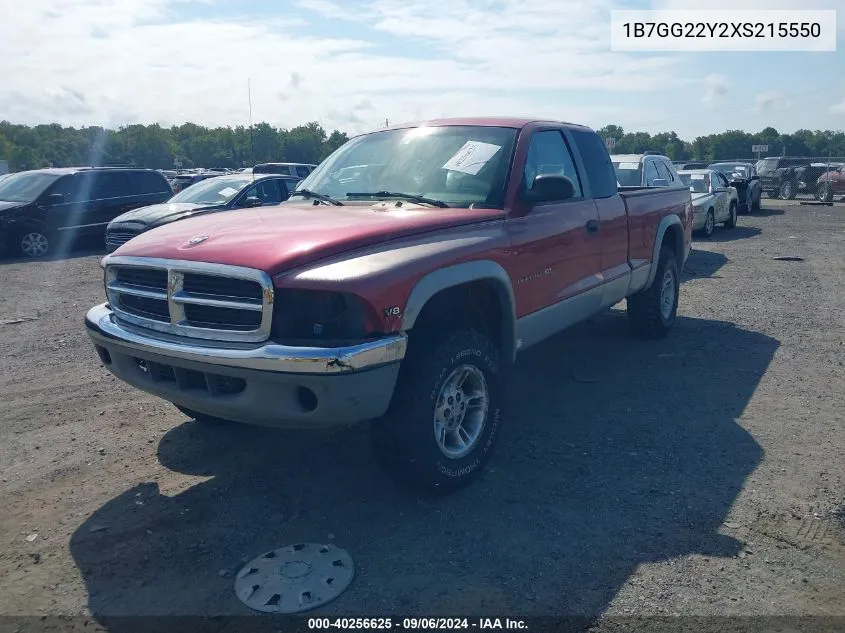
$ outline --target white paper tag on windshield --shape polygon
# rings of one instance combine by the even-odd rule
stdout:
[[[619,169],[624,170],[639,170],[639,163],[633,162],[624,162],[619,164]]]
[[[219,193],[218,194],[223,196],[226,197],[233,195],[238,192],[237,191],[237,190],[231,187],[227,187],[217,192]]]
[[[692,180],[703,180],[705,179],[705,175],[703,174],[692,174],[691,177]]]
[[[501,146],[475,141],[467,141],[460,149],[442,168],[444,169],[466,173],[472,175],[477,175],[486,164],[501,148]]]

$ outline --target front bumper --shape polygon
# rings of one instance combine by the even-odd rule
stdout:
[[[258,345],[213,346],[207,341],[188,342],[119,323],[106,303],[91,308],[85,318],[86,329],[105,367],[128,384],[178,405],[208,415],[245,423],[291,428],[314,428],[348,424],[382,416],[387,409],[407,346],[407,337],[402,333],[352,346],[334,348],[294,347],[268,342]]]

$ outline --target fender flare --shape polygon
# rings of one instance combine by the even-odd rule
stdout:
[[[678,257],[680,267],[683,263],[684,255],[683,232],[683,226],[679,217],[673,213],[664,217],[659,223],[653,247],[653,251],[649,276],[645,288],[650,287],[656,275],[661,246],[666,233],[670,227],[677,226],[679,229],[674,231],[676,238],[675,251]]]
[[[516,352],[516,312],[513,288],[509,277],[500,264],[490,260],[474,260],[439,269],[428,273],[415,284],[405,304],[401,330],[406,331],[411,330],[427,302],[440,291],[466,283],[477,281],[490,282],[495,289],[502,309],[501,337],[503,358],[514,361]]]

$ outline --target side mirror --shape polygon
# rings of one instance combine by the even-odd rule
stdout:
[[[252,196],[246,198],[243,203],[243,206],[249,208],[255,207],[262,206],[263,202],[260,198]]]
[[[575,196],[575,188],[573,182],[567,176],[556,174],[540,174],[533,179],[532,189],[525,191],[525,196],[528,201],[535,204],[547,202],[566,200]]]
[[[668,181],[665,179],[658,178],[653,180],[652,186],[659,187],[665,187],[669,185]]]
[[[751,178],[752,181],[761,179],[760,178],[759,175],[752,175]]]
[[[61,204],[64,202],[64,198],[63,194],[55,193],[49,195],[44,199],[44,203],[49,206],[52,206]]]

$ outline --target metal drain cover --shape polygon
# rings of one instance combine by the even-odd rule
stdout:
[[[347,552],[330,544],[301,543],[270,551],[246,564],[236,576],[234,586],[237,597],[251,609],[269,613],[298,613],[321,606],[337,598],[350,584],[354,575],[354,563]]]

